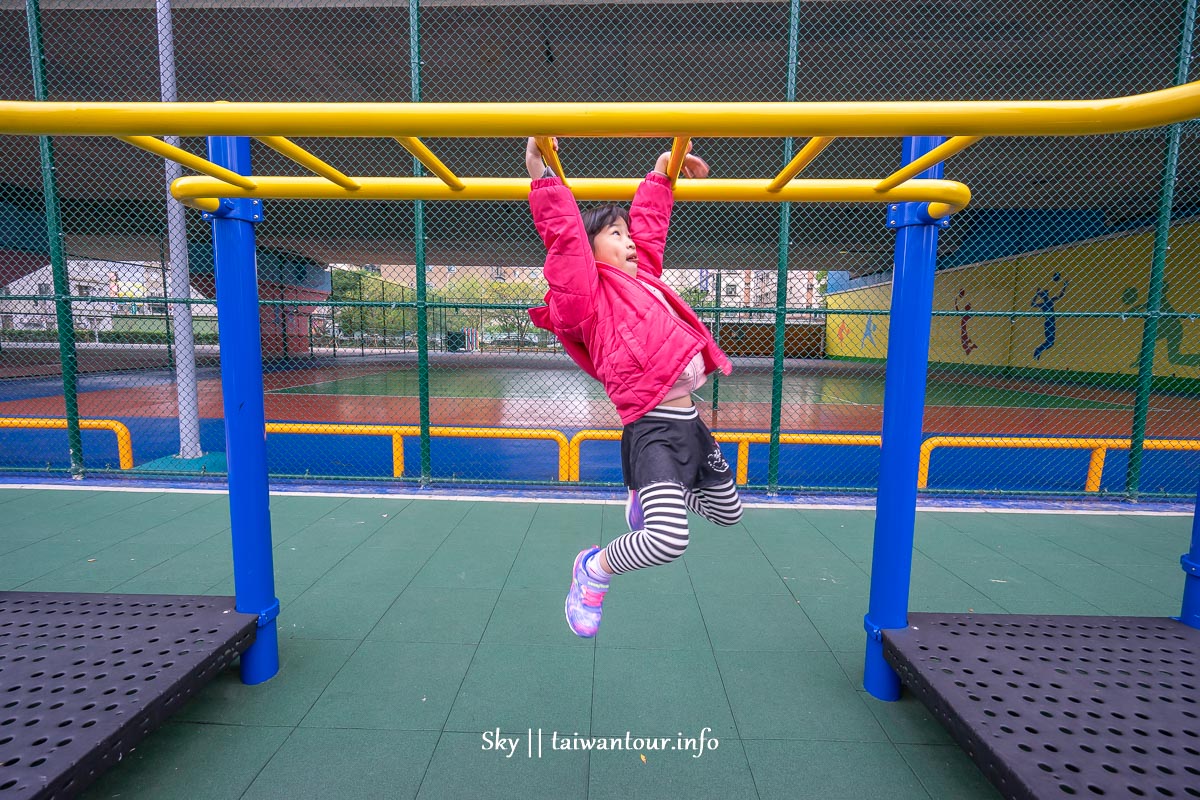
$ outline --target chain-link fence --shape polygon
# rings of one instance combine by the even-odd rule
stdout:
[[[1067,2],[540,2],[257,0],[43,0],[37,14],[44,59],[30,61],[30,11],[24,3],[0,0],[0,82],[4,98],[95,101],[800,101],[1094,98],[1153,91],[1185,79],[1191,57],[1185,0]],[[925,419],[927,487],[932,491],[1190,493],[1200,455],[1200,160],[1195,127],[1185,126],[1091,138],[987,138],[949,162],[946,176],[971,186],[973,202],[941,233]],[[619,483],[617,444],[589,432],[620,425],[605,395],[524,312],[543,297],[542,251],[525,203],[267,201],[256,235],[272,474],[362,480]],[[129,468],[148,475],[225,471],[211,234],[199,214],[168,204],[163,160],[112,139],[0,137],[0,419],[2,469],[91,472]],[[893,238],[879,206],[680,203],[674,213],[665,277],[704,318],[736,366],[699,390],[701,409],[753,486],[862,491],[878,483],[879,447],[838,437],[880,433]],[[570,175],[633,176],[647,172],[667,140],[569,139],[561,153]],[[391,139],[300,139],[296,142],[349,175],[413,175],[413,158]],[[803,142],[753,138],[696,141],[717,177],[763,177],[775,174]],[[837,140],[807,169],[806,178],[879,177],[899,165],[898,139]],[[506,139],[432,140],[429,147],[458,175],[522,175],[524,142]],[[255,174],[302,175],[301,167],[254,142]],[[560,448],[578,447],[579,469],[560,470]],[[82,432],[28,426],[78,417]],[[498,429],[472,439],[445,434],[463,427]],[[204,141],[184,138],[179,146],[202,155]]]

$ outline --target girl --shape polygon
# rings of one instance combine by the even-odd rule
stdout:
[[[532,183],[529,199],[534,221],[548,251],[544,271],[548,284],[547,305],[529,311],[534,324],[556,333],[567,353],[591,376],[602,382],[624,425],[621,444],[623,479],[629,490],[625,514],[630,530],[604,547],[593,546],[577,554],[564,610],[570,629],[580,637],[596,636],[604,600],[612,575],[671,562],[683,555],[688,543],[687,510],[691,510],[720,525],[735,525],[743,512],[730,470],[707,426],[700,419],[690,397],[712,371],[732,372],[729,360],[691,308],[661,279],[663,255],[674,197],[666,171],[670,153],[663,153],[639,187],[630,208],[606,204],[581,215],[573,195],[545,164],[533,138],[527,143],[526,164]],[[705,177],[709,171],[703,161],[688,152],[682,169],[688,177]]]

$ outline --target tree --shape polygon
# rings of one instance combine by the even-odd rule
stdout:
[[[359,339],[365,334],[374,334],[390,337],[416,331],[416,308],[400,308],[375,305],[351,306],[336,306],[334,315],[338,329]],[[415,301],[415,291],[397,283],[389,282],[365,273],[339,269],[332,272],[332,287],[330,299],[338,301],[389,302],[398,303]]]
[[[703,289],[696,287],[686,287],[679,292],[682,299],[691,307],[706,306],[709,304],[709,292]]]
[[[820,298],[818,308],[826,308],[826,297],[828,282],[828,270],[818,270],[814,276],[815,288]]]
[[[530,307],[541,304],[547,288],[544,282],[522,281],[492,281],[489,287],[489,302],[509,304],[520,304],[520,308],[499,308],[494,311],[494,318],[500,333],[516,335],[518,351],[527,333],[534,328],[528,313]]]

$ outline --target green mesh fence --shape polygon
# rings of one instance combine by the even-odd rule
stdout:
[[[41,2],[42,65],[31,63],[26,3],[0,1],[0,81],[5,99],[34,99],[39,68],[47,100],[178,101],[799,101],[1093,98],[1153,91],[1185,78],[1192,54],[1181,50],[1187,13],[1185,2],[808,2],[610,3],[332,2],[249,0]],[[1193,492],[1200,451],[1200,179],[1195,126],[1080,138],[987,138],[948,162],[946,176],[971,186],[973,201],[941,234],[925,420],[929,491],[1182,494]],[[276,426],[267,439],[272,474],[348,480],[558,482],[561,440],[451,437],[442,428],[557,431],[568,441],[582,431],[618,429],[620,424],[605,395],[525,313],[544,295],[541,249],[525,203],[267,201],[257,234],[267,418]],[[37,139],[0,136],[0,418],[112,420],[128,429],[133,450],[123,459],[113,428],[70,430],[0,427],[0,470],[83,473],[132,469],[145,476],[225,471],[211,233],[199,214],[168,205],[163,160],[111,139],[54,138],[51,205]],[[665,277],[713,328],[736,369],[699,390],[699,407],[754,487],[869,491],[878,480],[879,449],[869,444],[796,444],[790,435],[880,433],[894,235],[877,206],[681,203],[675,207]],[[573,175],[634,176],[648,172],[666,140],[565,139],[565,168]],[[413,175],[413,158],[392,140],[300,139],[296,142],[349,175]],[[776,173],[804,140],[730,139],[695,142],[717,177],[762,177]],[[458,175],[523,175],[523,142],[505,139],[433,140],[426,143]],[[899,140],[837,140],[806,170],[805,177],[880,177],[899,165]],[[584,483],[619,483],[617,444],[584,437],[577,479]],[[252,144],[257,174],[307,174],[275,151]],[[184,138],[179,146],[202,155],[204,141]],[[398,441],[375,426],[407,426]],[[754,435],[741,454],[734,434]]]

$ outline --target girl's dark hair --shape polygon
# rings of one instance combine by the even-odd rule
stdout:
[[[594,244],[594,237],[618,219],[624,219],[628,227],[630,223],[629,209],[617,204],[607,204],[589,209],[582,213],[582,219],[590,244]]]

